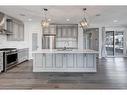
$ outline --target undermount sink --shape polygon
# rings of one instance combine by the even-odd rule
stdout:
[[[72,49],[57,49],[57,51],[72,51]]]

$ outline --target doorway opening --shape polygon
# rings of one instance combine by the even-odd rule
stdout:
[[[122,31],[106,31],[106,38],[105,42],[106,40],[105,45],[108,58],[109,57],[113,57],[124,56],[124,32]]]

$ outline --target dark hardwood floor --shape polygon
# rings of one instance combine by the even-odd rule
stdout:
[[[1,73],[0,76],[0,89],[127,89],[127,58],[109,58],[107,59],[102,59],[98,61],[98,72],[96,73],[33,73],[32,70],[32,61],[28,61],[21,64],[8,71],[5,73]]]

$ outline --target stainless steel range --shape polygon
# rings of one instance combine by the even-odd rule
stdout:
[[[15,65],[16,65],[16,64],[18,60],[17,49],[15,48],[2,48],[4,49],[0,49],[0,51],[3,51],[3,58],[4,62],[3,60],[4,65],[2,66],[4,66],[4,70],[2,71],[6,72],[7,70],[8,69]]]

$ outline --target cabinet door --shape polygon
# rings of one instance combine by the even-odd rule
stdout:
[[[73,34],[72,27],[73,26],[68,26],[67,29],[67,34],[68,32],[67,37],[72,38],[73,36],[72,32]]]
[[[63,55],[61,54],[55,54],[55,67],[58,68],[63,68]]]
[[[24,61],[24,55],[23,51],[19,51],[18,54],[18,63],[20,63]]]
[[[56,25],[50,25],[50,33],[52,34],[56,34]]]
[[[46,54],[46,59],[45,57],[46,61],[45,67],[48,68],[52,68],[53,66],[53,55],[51,54]]]
[[[0,69],[0,73],[3,69],[3,56],[1,56],[2,55],[4,54],[2,53],[0,53]]]
[[[24,39],[24,25],[20,24],[19,26],[18,39],[21,41],[25,40]]]
[[[24,60],[22,61],[28,60],[28,49],[24,49],[23,54],[24,52],[23,56]]]
[[[66,26],[62,26],[62,37],[66,38],[67,37],[68,37],[67,31],[67,27]]]
[[[12,34],[8,35],[7,36],[7,40],[10,41],[23,41],[24,39],[24,24],[20,21],[16,20],[12,20],[11,24],[10,22],[11,25],[9,25],[9,24],[7,21],[8,24],[6,24],[10,26],[6,26],[8,27],[8,31],[12,32]]]
[[[94,65],[95,59],[94,58],[94,54],[87,54],[86,63],[87,61],[86,66],[88,68],[94,68],[95,66]]]
[[[61,37],[62,33],[62,29],[60,25],[59,25],[57,26],[56,27],[56,37]]]
[[[72,32],[72,37],[77,38],[78,36],[78,30],[76,26],[74,26],[74,28],[72,30],[73,34]]]
[[[22,49],[24,50],[19,50],[18,53],[18,63],[20,63],[24,61],[28,60],[28,49]]]
[[[28,61],[29,57],[29,49],[26,49],[26,58]]]
[[[74,68],[74,54],[68,54],[67,53],[66,58],[67,63],[66,64],[67,68]]]
[[[50,28],[49,27],[47,28],[43,28],[43,34],[49,34],[50,32]]]
[[[13,25],[13,33],[12,37],[13,35],[12,40],[19,40],[17,39],[18,37],[18,24],[14,22]]]
[[[19,57],[19,63],[23,62],[24,60],[24,53],[25,52],[21,51],[18,53]]]
[[[86,63],[87,59],[87,54],[83,54],[83,60],[84,68],[86,68],[87,62]]]
[[[22,52],[22,59],[23,57],[22,61],[23,61],[27,60],[24,58],[26,58],[25,54],[25,50],[23,51]]]
[[[33,64],[37,67],[42,68],[43,66],[43,59],[44,61],[43,56],[41,53],[37,53],[39,54],[33,54],[34,60],[36,62]]]
[[[37,50],[38,46],[38,34],[36,33],[32,33],[32,51],[33,51]]]
[[[9,32],[13,32],[13,20],[11,19],[7,19],[7,31]]]
[[[79,68],[83,68],[84,67],[83,58],[83,54],[77,54],[77,58],[76,67]]]
[[[22,59],[21,52],[18,52],[18,62],[19,64],[22,60],[21,57]]]

